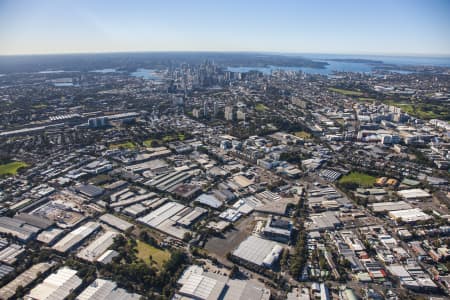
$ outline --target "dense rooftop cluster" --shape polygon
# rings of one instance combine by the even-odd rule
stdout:
[[[441,68],[403,74],[382,70],[373,74],[341,73],[325,76],[279,69],[267,75],[257,71],[232,72],[222,63],[208,61],[201,63],[173,63],[150,70],[143,69],[137,78],[125,70],[111,70],[11,73],[0,78],[0,299],[255,299],[422,299],[431,295],[436,299],[450,296],[449,129],[449,71]]]

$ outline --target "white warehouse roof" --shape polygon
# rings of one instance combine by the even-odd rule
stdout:
[[[427,192],[421,189],[408,189],[410,190],[406,190],[398,191],[397,194],[401,197],[405,199],[411,199],[428,198],[432,196]]]
[[[280,254],[283,248],[278,243],[251,235],[239,245],[237,249],[232,254],[242,259],[253,263],[257,265],[261,265],[271,266]]]
[[[76,275],[77,271],[66,267],[64,267],[59,269],[56,273],[49,275],[42,283],[38,285],[33,289],[30,292],[25,298],[30,300],[34,299],[43,300],[62,300],[66,298],[70,293],[82,283],[82,280]]]
[[[419,208],[413,208],[415,209],[410,209],[394,211],[389,212],[389,216],[394,219],[400,219],[405,222],[409,222],[424,221],[431,219],[432,217],[425,213]]]
[[[116,283],[108,280],[100,279],[96,279],[93,283],[86,288],[75,300],[138,300],[142,297],[137,294],[128,293],[125,289],[118,288]]]

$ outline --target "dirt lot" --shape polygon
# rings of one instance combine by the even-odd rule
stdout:
[[[226,258],[227,253],[232,251],[250,234],[253,228],[254,224],[254,216],[249,216],[242,219],[235,224],[235,228],[225,234],[225,238],[221,238],[215,237],[209,239],[205,246],[205,248],[210,254],[215,256],[219,259],[222,258],[222,259]]]

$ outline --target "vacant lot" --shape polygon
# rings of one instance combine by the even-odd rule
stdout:
[[[374,182],[375,184],[376,177],[364,173],[356,172],[352,172],[347,175],[343,176],[339,181],[341,183],[353,183],[357,184],[361,186],[368,187],[373,186]]]
[[[152,257],[152,261],[156,263],[156,265],[161,269],[164,263],[164,262],[169,260],[170,258],[170,252],[166,250],[162,250],[154,247],[144,242],[137,240],[137,254],[138,258],[142,259],[145,263],[149,264],[151,263],[150,259],[150,255]]]
[[[24,162],[20,161],[14,161],[16,162],[11,162],[6,164],[0,165],[0,176],[7,175],[16,175],[18,170],[21,168],[28,167],[28,164]]]
[[[205,248],[209,253],[217,256],[218,257],[225,258],[228,253],[233,251],[243,240],[247,238],[253,228],[253,217],[246,217],[236,223],[234,228],[230,231],[226,233],[224,238],[214,237],[209,239],[205,246]]]
[[[343,95],[352,96],[360,96],[364,94],[362,92],[349,90],[334,88],[329,88],[329,90],[334,92],[339,93]]]

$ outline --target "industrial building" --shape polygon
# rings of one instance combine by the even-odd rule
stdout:
[[[24,247],[21,246],[13,243],[14,244],[10,244],[5,248],[0,251],[0,261],[10,265],[14,264],[18,259],[25,251]]]
[[[182,239],[185,233],[190,231],[184,227],[188,227],[196,221],[201,216],[206,213],[205,209],[199,207],[193,208],[187,207],[179,203],[173,202],[168,202],[157,209],[138,219],[138,221],[149,226],[157,229],[169,235]]]
[[[46,229],[54,224],[54,222],[46,218],[40,216],[32,215],[27,213],[19,212],[13,218],[27,223],[28,224],[41,229]]]
[[[398,195],[402,198],[406,200],[422,200],[426,199],[431,198],[431,194],[421,189],[410,189],[408,190],[402,190],[397,192]]]
[[[41,283],[31,290],[29,294],[24,298],[27,300],[44,300],[63,299],[67,297],[74,289],[81,285],[82,281],[77,275],[77,271],[66,267],[61,267],[57,272],[50,275]]]
[[[43,231],[37,236],[36,240],[43,243],[48,245],[52,245],[63,235],[64,231],[61,229],[54,227],[52,227],[48,229]]]
[[[267,240],[253,235],[251,235],[239,245],[237,249],[233,251],[233,255],[238,258],[252,263],[259,266],[271,267],[275,261],[277,261],[283,249],[281,245],[276,242]]]
[[[195,199],[195,202],[211,207],[216,209],[221,207],[223,204],[223,202],[219,200],[214,196],[216,195],[206,194],[202,194]]]
[[[132,205],[136,203],[138,203],[154,198],[158,195],[157,194],[152,192],[150,192],[142,195],[138,195],[114,202],[113,201],[110,205],[111,208],[124,207]],[[133,193],[131,192],[126,192],[131,194]]]
[[[111,231],[107,231],[97,238],[86,247],[81,250],[76,256],[80,258],[92,262],[96,261],[98,257],[99,257],[113,244],[114,240],[118,233]]]
[[[21,286],[25,288],[33,282],[35,281],[38,276],[46,273],[55,263],[39,263],[34,265],[19,275],[14,279],[0,289],[0,300],[6,300],[11,299],[15,294],[18,287]]]
[[[76,300],[139,300],[143,296],[133,293],[129,293],[125,290],[117,287],[116,283],[109,280],[101,279],[97,279],[85,289],[76,298]]]
[[[14,271],[14,268],[10,266],[0,263],[0,280],[7,275],[13,271]]]
[[[369,204],[369,206],[372,210],[375,213],[379,213],[391,211],[400,210],[411,209],[412,207],[410,204],[404,201],[398,201],[396,202],[384,202]]]
[[[0,233],[9,234],[15,237],[21,241],[26,242],[30,240],[35,237],[40,230],[39,228],[29,224],[27,222],[14,218],[4,217],[0,217]]]
[[[433,218],[429,215],[425,213],[419,208],[412,208],[414,209],[409,209],[393,211],[390,211],[389,214],[390,217],[395,220],[401,220],[402,222],[411,223],[419,221],[426,221],[431,219]]]
[[[307,230],[310,231],[320,231],[322,232],[326,230],[333,230],[340,226],[341,225],[341,221],[337,218],[335,213],[331,211],[327,211],[320,214],[311,214],[310,217],[311,223],[310,221],[307,225]]]
[[[161,191],[167,191],[172,192],[177,188],[178,184],[179,184],[188,180],[192,176],[189,172],[183,171],[175,171],[170,173],[157,176],[151,180],[146,182],[145,184],[152,187],[156,188]]]
[[[252,281],[244,280],[234,280],[222,275],[215,274],[210,272],[204,271],[202,267],[193,265],[186,269],[178,281],[181,287],[173,299],[192,299],[207,300],[212,299],[235,300],[270,300],[270,290],[259,284]]]
[[[103,194],[104,190],[104,189],[91,184],[88,184],[84,185],[80,185],[76,187],[75,187],[78,192],[90,198],[94,198],[99,196]]]
[[[72,249],[77,246],[85,239],[93,233],[100,228],[100,224],[95,222],[89,222],[77,228],[70,232],[52,247],[54,249],[60,252],[64,253]]]
[[[262,230],[263,237],[273,240],[285,243],[290,243],[291,235],[293,227],[292,221],[289,221],[278,218],[274,218],[274,217],[270,215],[266,223],[264,228]]]
[[[106,264],[110,263],[113,259],[115,257],[119,255],[119,254],[117,251],[113,250],[106,250],[101,256],[97,258],[97,262],[101,263]]]
[[[171,192],[176,198],[186,202],[191,200],[201,193],[202,189],[197,185],[191,184],[186,184],[182,183],[177,185],[170,189]]]

